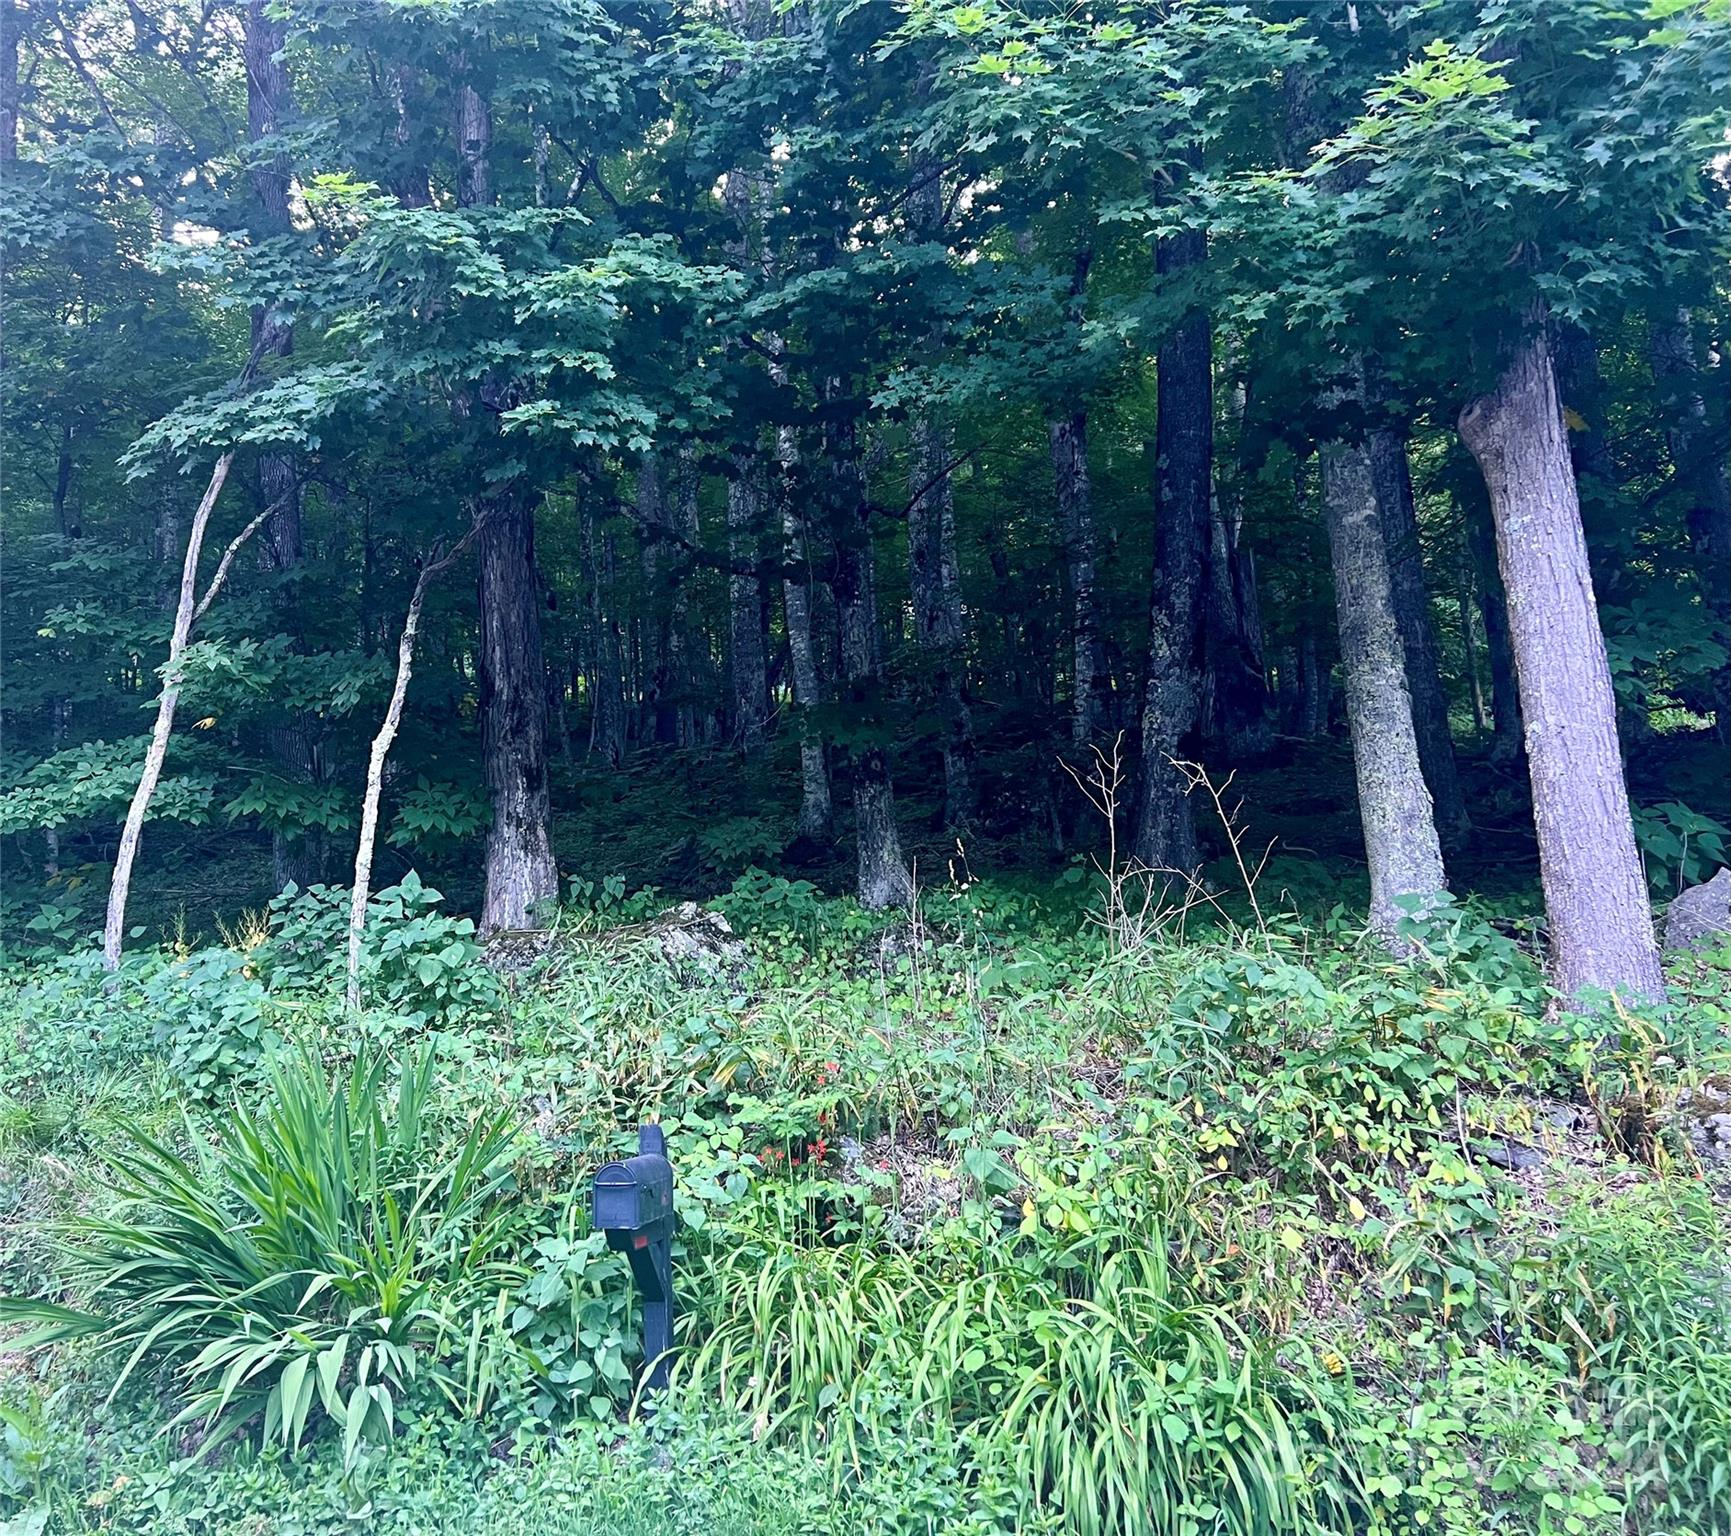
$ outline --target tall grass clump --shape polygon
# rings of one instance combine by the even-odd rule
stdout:
[[[105,1209],[76,1216],[61,1232],[64,1280],[79,1305],[9,1299],[0,1314],[41,1323],[38,1338],[88,1336],[122,1359],[114,1394],[150,1362],[168,1366],[181,1407],[172,1425],[197,1422],[218,1439],[257,1422],[264,1438],[296,1444],[323,1419],[343,1426],[345,1450],[391,1433],[404,1404],[430,1389],[458,1407],[475,1408],[487,1389],[481,1334],[497,1297],[520,1277],[510,1255],[510,1214],[499,1198],[510,1178],[515,1132],[504,1113],[477,1120],[444,1148],[431,1117],[434,1063],[426,1049],[390,1084],[388,1059],[373,1053],[332,1079],[315,1053],[305,1049],[276,1061],[259,1105],[235,1104],[207,1135],[184,1117],[180,1147],[129,1123],[118,1148],[104,1153],[102,1175],[116,1197]]]
[[[1671,1183],[1640,1186],[1599,1201],[1582,1198],[1569,1208],[1556,1236],[1536,1323],[1585,1380],[1602,1394],[1613,1416],[1612,1451],[1622,1465],[1626,1495],[1645,1527],[1695,1536],[1731,1530],[1731,1268],[1721,1223],[1701,1193]]]
[[[1306,1528],[1322,1505],[1342,1502],[1353,1480],[1343,1452],[1335,1453],[1324,1406],[1223,1311],[1178,1295],[1159,1238],[1107,1249],[1090,1244],[1086,1261],[1068,1265],[961,1244],[925,1251],[751,1244],[716,1251],[703,1280],[708,1331],[683,1365],[686,1379],[750,1418],[760,1436],[782,1434],[830,1451],[839,1474],[858,1479],[910,1432],[951,1434],[975,1473],[1016,1487],[1027,1516],[1081,1536],[1194,1532],[1253,1533]]]

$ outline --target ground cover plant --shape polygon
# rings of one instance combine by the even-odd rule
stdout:
[[[670,1532],[1108,1536],[1731,1536],[1731,772],[1731,0],[87,0],[0,0],[0,1535]],[[677,1331],[651,1367],[627,1263],[591,1225],[589,1180],[653,1122],[672,1150]]]
[[[1671,1023],[1555,1010],[1534,956],[1478,913],[1460,912],[1411,960],[1382,959],[1361,929],[1285,913],[1121,946],[1099,889],[1063,887],[1048,901],[986,882],[927,891],[916,921],[863,914],[851,901],[791,897],[754,871],[705,915],[573,914],[502,978],[475,953],[458,979],[484,999],[453,1025],[416,995],[356,1015],[341,1007],[342,974],[277,964],[323,922],[317,905],[284,903],[241,950],[139,951],[112,984],[81,956],[12,972],[6,986],[7,1313],[18,1326],[4,1387],[7,1529],[326,1531],[359,1519],[400,1531],[837,1530],[1714,1532],[1731,1517],[1723,1386],[1731,1369],[1723,1166],[1696,1162],[1687,1122],[1656,1106],[1645,1141],[1628,1141],[1628,1103],[1674,1104],[1676,1086],[1716,1081],[1727,1065],[1727,958],[1682,965]],[[653,1417],[633,1416],[640,1343],[628,1271],[588,1228],[587,1175],[650,1117],[665,1126],[678,1175],[676,1268],[683,1309],[673,1386]],[[259,1057],[228,1056],[218,1083],[161,1069],[181,1017],[164,999],[216,996],[215,973],[269,1023]]]

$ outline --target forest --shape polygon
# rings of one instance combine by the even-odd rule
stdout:
[[[601,1532],[1209,1536],[1726,1536],[1731,1524],[1731,0],[0,0],[0,1536],[73,1532],[583,1536]],[[670,1349],[592,1182],[657,1126],[672,1168]]]

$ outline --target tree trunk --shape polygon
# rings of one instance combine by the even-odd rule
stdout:
[[[177,671],[196,616],[196,588],[198,564],[209,520],[233,462],[232,451],[219,458],[193,519],[184,556],[178,598],[156,718],[140,778],[122,828],[106,911],[102,950],[105,969],[111,972],[119,967],[125,932],[125,918],[132,872],[146,816],[162,772],[181,688]]]
[[[1489,719],[1480,673],[1473,590],[1475,585],[1473,568],[1469,555],[1462,551],[1457,602],[1463,649],[1463,664],[1469,688],[1475,727],[1481,737],[1489,730]]]
[[[400,727],[411,676],[416,637],[425,596],[431,581],[457,558],[475,534],[473,529],[447,556],[428,560],[419,570],[399,640],[395,681],[384,719],[371,745],[351,890],[347,940],[347,1005],[357,1011],[361,1003],[360,974],[364,933],[386,759]]]
[[[1393,425],[1378,425],[1369,432],[1368,449],[1382,531],[1386,547],[1389,587],[1402,647],[1420,761],[1433,804],[1437,830],[1445,844],[1463,843],[1471,831],[1461,791],[1448,715],[1448,699],[1442,682],[1413,495],[1405,431]]]
[[[805,516],[794,504],[792,481],[799,457],[793,428],[783,426],[777,432],[778,495],[785,548],[786,575],[783,580],[783,599],[795,704],[799,717],[801,772],[801,800],[796,833],[801,838],[822,842],[830,835],[833,813],[827,758],[821,736],[809,718],[822,699],[820,676],[812,625],[812,573]]]
[[[1160,347],[1157,364],[1157,426],[1154,501],[1156,561],[1152,595],[1149,656],[1141,724],[1141,769],[1133,846],[1134,857],[1146,867],[1192,873],[1201,862],[1186,780],[1172,764],[1196,759],[1200,718],[1200,675],[1204,657],[1203,588],[1208,558],[1212,456],[1212,348],[1210,320],[1196,309],[1184,318]],[[1178,277],[1206,260],[1206,239],[1202,231],[1187,231],[1158,241],[1157,268],[1159,275]]]
[[[643,458],[637,476],[637,517],[642,530],[641,560],[647,604],[642,641],[644,690],[642,734],[661,744],[676,744],[679,740],[678,712],[673,697],[676,685],[674,669],[678,654],[673,635],[674,592],[683,562],[673,543],[674,532],[658,455],[652,451]]]
[[[456,99],[454,128],[459,156],[457,189],[458,205],[465,207],[487,206],[492,202],[490,176],[491,118],[490,103],[469,84],[464,82],[459,88]],[[466,60],[460,60],[459,69],[466,67]]]
[[[1445,893],[1444,869],[1432,808],[1421,765],[1369,450],[1365,444],[1336,441],[1321,446],[1322,487],[1335,583],[1339,634],[1360,817],[1370,874],[1372,930],[1397,954],[1406,948],[1400,930],[1403,918],[1421,920]]]
[[[1518,762],[1524,754],[1524,734],[1507,600],[1497,558],[1495,530],[1487,507],[1474,505],[1465,510],[1466,533],[1478,579],[1478,598],[1484,627],[1491,686],[1493,736],[1489,759],[1494,765],[1505,766]]]
[[[243,57],[247,87],[249,139],[255,144],[281,133],[294,113],[294,103],[282,54],[285,43],[285,29],[264,0],[249,0],[243,26]],[[304,560],[302,514],[293,461],[285,454],[264,450],[258,459],[260,501],[282,507],[271,520],[260,550],[262,567],[283,583],[279,598],[293,611],[298,578]],[[310,787],[319,777],[316,720],[309,714],[290,712],[265,729],[265,748],[279,775],[290,784]],[[287,207],[291,168],[285,153],[274,151],[267,156],[256,154],[249,173],[257,210],[254,237],[281,237],[293,231]],[[315,883],[322,875],[322,835],[316,828],[293,833],[279,827],[272,829],[273,876],[278,889]],[[259,306],[251,314],[253,356],[291,356],[294,342],[292,316],[273,307]]]
[[[732,567],[728,582],[730,625],[729,629],[730,735],[735,744],[751,753],[763,744],[767,712],[767,682],[760,577],[744,573],[742,568],[757,569],[763,520],[763,493],[760,456],[752,450],[734,455],[734,476],[727,485],[728,550]]]
[[[1320,664],[1315,632],[1307,627],[1300,637],[1298,662],[1299,674],[1299,695],[1295,732],[1301,739],[1312,740],[1327,730],[1330,686],[1328,671]]]
[[[1679,308],[1672,316],[1656,318],[1651,326],[1650,351],[1654,379],[1661,389],[1667,424],[1666,439],[1675,478],[1685,493],[1690,547],[1711,637],[1727,650],[1727,660],[1712,673],[1709,692],[1720,738],[1731,736],[1731,481],[1728,477],[1727,450],[1722,419],[1717,427],[1709,420],[1702,396],[1688,310]]]
[[[485,888],[481,927],[486,930],[528,927],[534,905],[557,896],[557,872],[551,845],[539,585],[535,573],[533,512],[523,492],[506,490],[481,512],[478,542],[478,696],[484,771],[494,812],[485,847]]]
[[[485,846],[482,930],[527,927],[535,905],[557,897],[558,877],[551,842],[541,619],[542,597],[534,553],[534,503],[524,487],[508,486],[487,496],[472,519],[478,526],[478,697],[484,773],[494,811]],[[454,130],[459,155],[458,202],[465,208],[490,204],[491,111],[488,102],[466,80],[457,91]],[[497,408],[506,392],[485,381],[480,392],[501,396],[490,403]],[[471,410],[468,400],[458,401],[459,418]],[[456,60],[460,76],[468,61]]]
[[[1064,556],[1068,588],[1072,685],[1071,732],[1073,744],[1082,749],[1102,736],[1104,692],[1109,680],[1098,626],[1095,587],[1096,544],[1087,456],[1087,416],[1081,409],[1050,421],[1049,436],[1057,493],[1058,529]]]
[[[670,673],[681,693],[677,714],[678,741],[681,746],[694,746],[704,738],[695,701],[698,689],[698,670],[707,658],[706,643],[701,630],[692,624],[688,585],[682,579],[674,583],[670,620]],[[674,526],[686,548],[696,547],[700,535],[699,508],[700,471],[695,453],[688,448],[681,452],[671,503]]]
[[[596,643],[594,673],[594,750],[605,765],[614,770],[623,764],[626,751],[626,725],[623,634],[617,610],[617,552],[614,531],[609,527],[601,529],[599,543],[600,557],[596,572]]]
[[[833,418],[826,428],[826,455],[835,538],[832,587],[838,615],[844,681],[856,736],[849,749],[856,822],[858,898],[863,906],[874,910],[911,903],[914,883],[900,847],[889,755],[889,728],[883,712],[881,652],[869,505],[858,458],[857,425],[850,414]],[[840,387],[833,383],[828,390],[833,403]]]
[[[1235,427],[1236,450],[1231,474],[1223,474],[1219,455],[1215,456],[1211,510],[1209,573],[1205,613],[1204,738],[1218,743],[1227,760],[1235,764],[1263,757],[1270,744],[1269,695],[1254,558],[1243,537],[1243,487],[1254,478],[1267,454],[1249,423],[1250,386],[1242,377],[1231,387],[1229,411]]]
[[[1205,619],[1205,717],[1230,762],[1252,761],[1266,752],[1268,745],[1268,694],[1254,566],[1250,551],[1243,546],[1241,519],[1220,506],[1217,497],[1211,512],[1209,535],[1209,573]]]
[[[1595,990],[1632,1001],[1662,997],[1663,986],[1645,882],[1635,842],[1616,729],[1616,705],[1593,592],[1556,378],[1539,311],[1507,352],[1496,386],[1463,407],[1460,434],[1483,470],[1495,526],[1498,563],[1503,576],[1526,738],[1554,979],[1570,999]]]
[[[957,561],[953,491],[947,466],[951,448],[950,434],[931,417],[920,417],[912,426],[912,459],[908,529],[910,585],[916,641],[929,669],[942,723],[942,751],[945,787],[944,825],[960,831],[970,827],[975,815],[974,767],[976,752],[971,710],[965,686],[965,640]]]
[[[918,412],[911,425],[910,498],[908,508],[908,555],[915,638],[930,674],[942,724],[942,750],[945,786],[944,825],[956,830],[968,829],[976,815],[975,771],[976,745],[966,677],[966,637],[960,588],[951,468],[952,438],[949,429],[934,412]],[[915,159],[908,203],[910,231],[925,243],[943,241],[944,187],[939,163],[925,159]],[[940,351],[944,338],[936,333],[927,339],[932,352]]]

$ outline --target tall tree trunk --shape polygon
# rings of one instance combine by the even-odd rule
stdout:
[[[1105,727],[1105,695],[1111,684],[1097,619],[1096,576],[1096,535],[1088,460],[1087,413],[1080,400],[1074,400],[1051,416],[1048,427],[1056,494],[1058,535],[1063,554],[1067,591],[1072,684],[1071,699],[1071,733],[1073,745],[1082,749],[1099,738]],[[1079,334],[1085,315],[1086,284],[1092,261],[1092,250],[1084,247],[1075,255],[1070,288],[1070,322]]]
[[[1405,947],[1399,930],[1403,918],[1422,919],[1446,891],[1443,864],[1432,808],[1421,765],[1369,449],[1364,443],[1337,441],[1321,446],[1322,487],[1335,583],[1339,634],[1358,801],[1370,877],[1370,925],[1397,954]]]
[[[1469,505],[1464,513],[1467,538],[1477,576],[1478,599],[1485,632],[1487,657],[1490,675],[1493,736],[1489,760],[1498,767],[1514,764],[1524,756],[1524,733],[1514,651],[1510,630],[1508,603],[1496,553],[1496,536],[1491,514],[1485,505]]]
[[[976,813],[974,774],[976,751],[971,709],[965,685],[965,640],[957,561],[953,491],[947,466],[951,448],[949,432],[928,415],[915,420],[912,429],[912,463],[908,525],[910,582],[916,642],[928,665],[942,723],[942,751],[945,787],[944,824],[959,831],[970,826]]]
[[[1319,659],[1316,634],[1313,629],[1306,628],[1300,638],[1298,662],[1299,672],[1299,696],[1295,732],[1301,739],[1312,740],[1326,731],[1328,723],[1329,699],[1329,676]]]
[[[967,829],[976,817],[975,762],[977,749],[966,683],[966,637],[960,588],[951,468],[952,436],[935,412],[921,411],[912,419],[908,545],[910,584],[916,640],[929,671],[942,723],[942,749],[945,785],[944,823],[953,829]],[[911,231],[923,242],[942,242],[944,231],[944,185],[938,162],[916,159],[908,203]],[[934,334],[928,341],[934,353],[942,347],[942,337]]]
[[[707,660],[706,642],[700,628],[693,624],[688,586],[682,579],[674,584],[670,622],[670,671],[681,693],[677,714],[677,733],[680,746],[695,746],[705,738],[695,701],[699,685],[699,670]],[[696,547],[700,536],[699,507],[700,472],[696,453],[688,447],[681,451],[670,504],[675,528],[686,549]]]
[[[857,423],[851,414],[837,414],[827,423],[825,444],[835,548],[832,587],[837,608],[844,682],[856,737],[848,746],[856,820],[858,899],[869,909],[910,904],[913,897],[913,881],[902,852],[896,820],[882,687],[882,666],[870,513],[858,452]],[[833,380],[826,391],[834,407],[841,388]]]
[[[494,811],[485,846],[482,928],[487,931],[527,927],[536,905],[557,897],[557,870],[551,844],[542,632],[542,596],[534,552],[534,500],[524,487],[508,485],[474,501],[471,520],[478,525],[478,698],[484,774]],[[488,102],[466,81],[458,88],[453,129],[459,154],[458,201],[465,208],[490,204],[491,110]],[[506,391],[484,381],[481,395],[498,394],[492,405],[501,405]],[[458,401],[458,416],[471,414],[469,401]],[[467,68],[467,60],[455,60],[459,75]]]
[[[1727,649],[1727,660],[1714,670],[1708,690],[1721,738],[1731,737],[1731,479],[1728,474],[1722,397],[1718,423],[1709,420],[1701,389],[1688,310],[1680,309],[1652,321],[1649,344],[1653,375],[1662,393],[1668,450],[1676,480],[1686,494],[1686,519],[1694,565],[1712,638]]]
[[[624,694],[624,654],[622,630],[617,611],[617,553],[615,536],[611,527],[603,527],[598,536],[599,559],[595,567],[595,651],[593,677],[594,723],[592,749],[606,766],[616,770],[624,761],[626,746],[626,726]]]
[[[1225,474],[1219,456],[1215,456],[1211,510],[1209,572],[1205,612],[1204,736],[1219,743],[1228,761],[1238,763],[1264,756],[1270,744],[1269,695],[1254,558],[1243,537],[1243,487],[1254,477],[1266,455],[1249,420],[1250,386],[1242,377],[1231,387],[1229,398],[1237,445],[1231,474]]]
[[[1268,748],[1268,689],[1263,657],[1260,614],[1252,553],[1243,545],[1241,518],[1223,508],[1216,496],[1211,513],[1209,535],[1209,573],[1204,624],[1206,665],[1204,683],[1207,705],[1203,713],[1231,762],[1254,760]]]
[[[1471,831],[1460,787],[1448,715],[1450,709],[1441,676],[1411,482],[1406,434],[1400,427],[1384,424],[1371,428],[1368,449],[1387,560],[1390,593],[1405,660],[1405,669],[1419,756],[1431,797],[1438,833],[1447,845],[1462,843]]]
[[[1646,887],[1634,836],[1616,729],[1616,705],[1590,575],[1561,405],[1540,310],[1508,349],[1496,385],[1462,408],[1459,433],[1484,473],[1495,525],[1498,562],[1508,596],[1509,620],[1523,714],[1554,978],[1568,998],[1599,990],[1631,1000],[1658,999],[1664,992]]]
[[[249,0],[243,26],[243,56],[247,86],[249,138],[255,146],[283,131],[294,113],[293,97],[282,54],[285,42],[284,24],[272,14],[266,0]],[[304,559],[302,513],[293,462],[286,454],[266,450],[258,456],[259,494],[265,504],[281,503],[281,509],[271,520],[261,547],[261,565],[286,585],[281,598],[293,612],[296,589]],[[279,774],[290,784],[310,786],[319,779],[316,721],[310,714],[289,713],[274,721],[265,731],[265,747]],[[265,154],[255,148],[250,169],[251,188],[257,207],[255,236],[278,237],[291,233],[288,198],[291,169],[286,154],[277,149]],[[272,830],[273,875],[278,888],[313,884],[322,877],[323,837],[317,829],[292,833],[279,827]],[[290,356],[294,341],[292,317],[275,307],[258,306],[251,315],[253,356]]]
[[[481,925],[485,930],[526,928],[536,904],[557,896],[557,872],[551,845],[539,583],[536,579],[533,513],[522,491],[500,492],[478,515],[479,705],[484,773],[494,813],[485,846],[485,887]]]
[[[370,748],[351,890],[347,939],[346,996],[349,1009],[358,1010],[361,1001],[360,978],[365,919],[369,897],[386,760],[400,726],[412,673],[415,642],[425,597],[432,580],[452,563],[474,537],[473,529],[448,554],[427,559],[418,573],[399,639],[395,680],[385,716]]]
[[[1200,719],[1200,675],[1204,657],[1203,591],[1208,559],[1213,440],[1212,347],[1210,318],[1198,308],[1186,316],[1160,346],[1157,363],[1157,431],[1154,474],[1155,570],[1152,595],[1149,655],[1141,722],[1141,768],[1133,846],[1134,857],[1148,868],[1193,872],[1202,863],[1185,779],[1172,764],[1197,757]],[[1158,241],[1157,274],[1179,279],[1206,259],[1206,236],[1199,230],[1188,230]]]
[[[1103,730],[1104,696],[1109,680],[1098,624],[1095,585],[1096,543],[1087,455],[1087,415],[1079,409],[1050,421],[1049,440],[1057,490],[1058,528],[1064,555],[1069,604],[1072,687],[1071,732],[1073,744],[1083,748],[1100,737]]]
[[[180,702],[180,659],[192,634],[192,623],[210,604],[227,570],[227,559],[217,568],[203,604],[196,603],[200,555],[204,550],[204,534],[234,458],[232,452],[217,459],[187,535],[187,550],[180,566],[180,595],[175,606],[175,624],[168,635],[168,662],[163,668],[163,691],[156,701],[156,723],[151,728],[151,744],[145,748],[144,765],[126,812],[114,858],[114,878],[109,883],[106,918],[102,922],[102,965],[105,970],[119,970],[119,952],[126,939],[126,900],[132,892],[132,867],[138,856],[138,845],[168,754],[168,741],[175,728],[175,710]]]
[[[1489,720],[1479,666],[1474,591],[1476,585],[1470,555],[1463,549],[1461,553],[1457,602],[1463,649],[1463,665],[1469,688],[1475,727],[1482,737],[1489,729]]]
[[[729,630],[730,736],[744,751],[753,752],[763,744],[767,712],[767,670],[763,626],[761,582],[756,572],[762,531],[764,502],[760,456],[754,450],[735,455],[734,476],[727,485],[728,549],[732,568],[728,580],[730,626]]]
[[[812,564],[809,553],[807,519],[794,502],[793,481],[798,459],[798,445],[792,427],[782,426],[777,433],[778,496],[784,541],[783,605],[793,683],[794,702],[799,714],[801,773],[801,800],[796,830],[798,837],[820,842],[829,836],[833,813],[828,766],[823,739],[809,717],[823,699],[812,622]]]
[[[679,740],[678,712],[674,700],[676,684],[674,669],[678,655],[673,636],[674,591],[683,562],[683,550],[678,552],[659,455],[651,451],[642,459],[637,476],[637,516],[642,532],[641,560],[647,604],[643,633],[644,717],[642,733],[660,744],[676,744]]]

